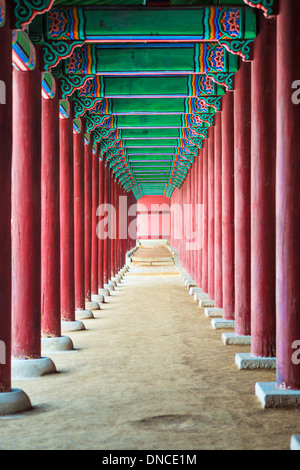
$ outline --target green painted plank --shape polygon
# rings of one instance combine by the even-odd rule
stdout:
[[[121,129],[125,128],[144,127],[159,127],[174,126],[180,128],[182,127],[182,120],[181,115],[170,115],[166,116],[154,115],[117,115],[118,127]]]
[[[132,72],[138,73],[155,71],[158,72],[170,71],[175,72],[195,72],[194,57],[194,48],[192,44],[192,47],[172,48],[137,48],[133,47],[127,48],[118,48],[110,49],[97,48],[97,73]]]
[[[147,113],[185,113],[185,98],[142,98],[126,99],[128,98],[121,99],[115,98],[110,101],[112,101],[112,106],[113,114],[126,113],[134,113],[134,114],[146,112]]]
[[[181,134],[180,129],[176,128],[166,129],[160,129],[150,128],[148,129],[122,129],[122,138],[125,139],[143,138],[164,137],[169,137],[180,138]]]
[[[105,96],[108,97],[124,95],[131,95],[135,96],[142,95],[184,95],[189,96],[188,85],[188,76],[152,77],[125,77],[104,77],[105,91]]]
[[[138,147],[157,146],[161,146],[176,147],[178,143],[178,140],[173,138],[168,138],[170,139],[149,139],[133,140],[135,139],[125,141],[124,145],[129,149],[133,147]]]

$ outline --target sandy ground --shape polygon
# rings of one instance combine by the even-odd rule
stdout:
[[[275,371],[239,371],[234,364],[235,352],[250,351],[249,347],[225,346],[221,339],[221,332],[212,329],[210,322],[188,292],[182,280],[173,267],[144,267],[134,266],[100,311],[94,311],[95,319],[85,321],[86,331],[69,333],[77,350],[71,352],[49,355],[55,362],[58,373],[37,379],[13,382],[13,387],[21,388],[29,395],[34,409],[19,415],[0,419],[0,449],[44,449],[145,450],[266,449],[289,450],[291,434],[300,433],[300,410],[263,410],[253,391],[256,381],[275,381]]]

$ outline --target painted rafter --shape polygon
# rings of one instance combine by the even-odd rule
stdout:
[[[71,75],[63,75],[60,77],[61,83],[62,98],[66,99],[67,98],[73,95],[74,92],[81,89],[85,87],[86,83],[94,78],[94,76],[92,75],[87,75],[83,76],[74,74],[74,75],[69,74]]]
[[[85,39],[91,42],[142,42],[146,41],[155,42],[167,41],[171,42],[214,41],[221,39],[249,39],[254,31],[244,31],[245,15],[250,21],[254,18],[250,11],[240,6],[204,6],[195,11],[186,11],[184,16],[176,10],[162,11],[158,9],[141,11],[137,10],[130,11],[130,21],[124,23],[122,8],[120,17],[116,11],[104,10],[95,6],[94,8],[75,7],[53,8],[48,15],[48,37],[67,40],[72,37]],[[96,15],[99,23],[103,25],[99,30],[95,30],[93,22]],[[190,27],[187,32],[185,24],[188,20]],[[78,27],[73,29],[75,23]]]
[[[229,91],[233,90],[233,85],[234,73],[217,73],[215,74],[211,73],[206,75],[209,77],[216,83],[223,86]]]
[[[110,120],[110,116],[102,115],[92,115],[92,116],[86,113],[85,115],[86,125],[86,129],[88,133],[89,133],[95,130],[96,128],[101,127],[108,129],[114,130],[114,128],[108,126],[106,122]]]
[[[74,109],[75,117],[81,117],[85,115],[86,111],[93,109],[98,103],[100,106],[103,100],[101,99],[96,99],[87,97],[83,98],[77,98],[79,97],[73,95],[72,100],[74,104]]]
[[[217,96],[218,97],[206,96],[200,96],[202,97],[197,99],[201,102],[202,100],[207,105],[215,109],[215,111],[220,111],[221,109],[221,97]]]
[[[102,139],[110,138],[113,134],[117,136],[118,136],[119,132],[119,130],[104,128],[106,127],[97,127],[94,132],[94,142],[101,142],[104,140]]]
[[[62,60],[67,58],[71,56],[76,48],[81,47],[85,41],[71,41],[69,42],[65,41],[61,41],[43,42],[43,53],[44,67],[46,71],[50,71],[59,64]]]
[[[14,25],[15,29],[23,29],[27,26],[32,22],[36,15],[43,14],[50,10],[53,5],[55,0],[14,0],[14,11],[15,23]]]
[[[252,40],[235,40],[231,41],[223,40],[218,40],[219,44],[223,45],[227,50],[229,52],[233,54],[236,54],[242,58],[242,60],[246,62],[251,60],[252,57],[251,52],[251,46],[254,40],[250,39]]]

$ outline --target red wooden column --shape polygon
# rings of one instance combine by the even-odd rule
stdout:
[[[38,53],[35,71],[23,72],[14,69],[13,74],[13,145],[12,168],[12,329],[12,355],[14,359],[12,363],[13,378],[31,377],[35,373],[42,375],[55,371],[55,366],[49,358],[41,358],[41,98],[41,77],[40,62]],[[35,368],[36,359],[41,368]]]
[[[126,221],[127,221],[126,217],[126,213],[120,212],[119,217],[120,238],[120,270],[122,270],[125,264],[125,238],[127,231],[127,226]],[[125,192],[122,186],[120,184],[120,196],[122,199],[122,206],[125,195]],[[127,213],[127,209],[126,207],[126,211]]]
[[[92,150],[92,217],[91,240],[91,295],[98,295],[98,259],[99,254],[98,249],[97,226],[97,211],[99,199],[99,164],[98,147],[97,143]]]
[[[196,189],[197,183],[196,179],[197,163],[197,158],[195,157],[194,163],[192,167],[192,171],[191,175],[192,177],[191,192],[192,210],[191,219],[192,228],[191,226],[192,235],[192,239],[191,262],[191,270],[192,278],[196,284],[197,268],[197,254],[196,243],[197,235],[196,237],[197,226],[196,215],[197,217],[196,210]]]
[[[186,236],[185,231],[186,219],[185,221],[186,213],[186,209],[184,206],[185,202],[185,198],[186,190],[185,192],[186,184],[186,179],[185,179],[181,188],[180,197],[181,195],[180,202],[183,212],[183,219],[182,236],[181,245],[180,247],[182,262],[184,268],[186,271],[185,247],[185,238]]]
[[[235,76],[234,107],[234,183],[234,190],[235,204],[234,209],[235,273],[235,334],[245,336],[250,335],[251,329],[251,220],[251,210],[250,185],[251,167],[250,163],[251,159],[251,63],[241,62],[240,69]]]
[[[222,125],[222,237],[223,245],[222,266],[223,276],[222,274],[223,284],[223,320],[234,320],[234,136],[233,113],[234,100],[232,92],[226,92],[223,98]]]
[[[275,357],[276,335],[275,268],[275,172],[276,148],[276,20],[266,20],[260,13],[258,19],[259,34],[254,43],[251,79],[251,98],[252,106],[251,117],[252,121],[251,126],[251,355],[259,357]]]
[[[189,237],[187,248],[188,249],[187,253],[188,265],[188,271],[191,277],[193,278],[193,265],[192,260],[193,256],[192,247],[193,242],[192,238],[193,230],[193,201],[192,197],[193,191],[193,165],[192,165],[189,171],[188,178],[188,194],[189,214],[189,218],[188,222],[189,226]]]
[[[223,306],[222,272],[222,139],[221,116],[221,111],[215,114],[215,160],[214,171],[215,187],[214,185],[215,193],[215,201],[214,210],[215,214],[214,235],[215,239],[214,242],[215,254],[214,264],[215,269],[214,274],[214,281],[215,293],[214,291],[215,308],[221,309]]]
[[[85,135],[84,142],[84,195],[85,217],[85,228],[84,232],[85,244],[85,258],[84,262],[85,268],[85,308],[92,310],[100,310],[100,303],[103,302],[103,296],[98,295],[97,290],[97,278],[94,284],[94,290],[96,286],[96,293],[92,293],[92,271],[97,277],[98,249],[95,254],[95,262],[92,258],[93,253],[91,248],[95,249],[95,243],[97,246],[96,221],[96,207],[94,215],[93,212],[96,201],[97,204],[98,188],[98,167],[95,175],[93,149],[90,136]],[[92,181],[95,176],[95,182]],[[96,231],[93,233],[93,228]]]
[[[60,148],[60,275],[61,309],[62,331],[67,331],[84,329],[83,323],[75,320],[75,277],[74,254],[74,180],[73,175],[74,171],[73,164],[73,124],[71,104],[68,101],[64,100],[60,102],[59,126]]]
[[[198,218],[199,213],[198,208],[198,172],[199,160],[198,155],[195,159],[194,168],[194,181],[193,196],[195,204],[194,203],[193,225],[193,229],[195,233],[195,238],[194,242],[195,244],[193,261],[194,265],[194,279],[198,287],[198,282],[199,260],[199,249],[198,242],[199,244],[198,233],[198,229],[199,225]]]
[[[41,288],[42,342],[43,351],[68,350],[73,349],[73,344],[69,337],[61,337],[61,315],[60,292],[60,199],[59,195],[60,183],[60,153],[59,130],[59,99],[58,94],[56,91],[54,97],[49,97],[44,92],[42,100],[42,138],[41,191],[42,204],[41,215]],[[52,77],[52,84],[54,90],[57,85]],[[47,77],[51,77],[48,73]]]
[[[99,268],[99,243],[97,231],[97,213],[99,202],[99,165],[98,144],[95,144],[92,148],[92,155],[91,153],[92,161],[91,180],[92,188],[92,192],[91,225],[91,300],[99,304],[104,302],[104,296],[98,292],[98,288],[99,274],[98,270]]]
[[[60,236],[59,213],[59,101],[57,93],[52,99],[43,97],[42,102],[42,143],[41,186],[42,203],[41,218],[41,234],[42,240],[41,244],[42,248],[41,253],[41,282],[42,296],[41,303],[42,325],[42,336],[46,337],[61,337],[60,305],[60,253],[59,244]]]
[[[189,271],[188,256],[188,247],[189,225],[189,220],[190,216],[189,209],[190,211],[189,204],[189,177],[190,173],[188,172],[184,185],[183,201],[184,213],[185,217],[184,222],[184,261],[186,270],[189,275]]]
[[[105,260],[104,253],[106,247],[104,240],[104,234],[103,230],[100,230],[101,222],[100,223],[97,230],[98,244],[98,293],[109,297],[110,293],[108,289],[104,288],[104,284],[107,283],[106,276],[105,277],[106,269],[106,265],[104,261]],[[105,168],[105,161],[103,157],[99,161],[99,183],[98,204],[99,208],[102,208],[103,213],[103,208],[105,197],[104,198],[105,178],[106,171]]]
[[[91,302],[91,251],[92,229],[92,148],[90,136],[85,136],[84,141],[84,218],[85,222],[84,224],[85,256],[85,302]]]
[[[110,168],[111,167],[107,166],[107,172],[108,196],[106,208],[107,212],[106,240],[107,240],[107,257],[106,261],[107,265],[107,270],[108,286],[110,283],[111,277],[111,240],[110,235],[111,225],[111,215],[110,208],[112,195],[111,180],[111,175]],[[111,284],[110,286],[110,290],[114,290],[112,288]]]
[[[27,395],[20,389],[11,388],[11,267],[11,175],[12,153],[12,33],[11,24],[12,6],[11,2],[2,2],[2,6],[0,26],[0,41],[1,45],[0,64],[0,85],[1,89],[0,102],[0,181],[1,185],[0,204],[1,221],[0,226],[0,289],[1,293],[0,300],[1,313],[0,318],[0,415],[16,413],[28,410],[32,407]],[[9,406],[6,405],[10,402]]]
[[[12,140],[12,66],[11,62],[12,48],[12,31],[10,23],[11,8],[7,4],[6,19],[0,27],[0,41],[1,45],[0,66],[1,93],[0,108],[0,182],[1,186],[0,199],[0,211],[1,215],[0,234],[0,292],[1,290],[0,303],[1,312],[0,319],[0,394],[11,391],[11,287],[11,186]],[[4,395],[0,395],[0,414],[4,406],[2,402]]]
[[[105,230],[104,231],[102,235],[103,239],[103,275],[104,287],[108,284],[109,276],[108,269],[109,269],[108,265],[109,249],[107,234]],[[105,213],[107,213],[107,209],[109,202],[109,173],[108,168],[105,164],[105,161],[104,163],[104,171],[103,194],[103,201]]]
[[[115,258],[115,217],[114,219],[115,203],[116,200],[115,195],[115,183],[113,174],[111,171],[110,184],[111,189],[110,212],[110,225],[109,229],[110,239],[110,279],[111,281],[115,274],[114,268]]]
[[[203,203],[203,149],[200,148],[198,158],[198,173],[197,177],[198,181],[198,203],[200,206],[200,212],[198,222],[199,249],[198,254],[198,286],[202,289],[202,283],[203,275],[202,277],[203,269],[202,263],[203,261],[203,215],[204,217]]]
[[[78,319],[87,318],[93,318],[93,313],[85,309],[85,230],[84,177],[84,131],[82,121],[79,119],[74,121],[73,139],[74,175],[74,251],[75,273],[75,301],[76,315]]]
[[[40,336],[41,328],[41,295],[40,291],[41,271],[41,136],[41,73],[38,66],[34,72],[21,72],[14,69],[13,74],[13,156],[12,175],[13,179],[12,206],[13,229],[12,233],[13,287],[13,300],[12,304],[13,320],[13,356],[23,358],[39,358],[41,354],[41,340]]]
[[[296,0],[290,0],[286,2],[281,0],[279,14],[277,21],[277,169],[276,192],[276,259],[277,325],[277,387],[300,390],[300,367],[299,363],[300,349],[300,249],[299,241],[300,223],[300,152],[300,122],[299,81],[296,88],[295,80],[300,80],[300,65],[299,61],[300,33],[299,25],[300,11],[300,3]],[[297,87],[297,96],[291,96],[295,91]]]
[[[213,300],[215,295],[214,282],[214,226],[215,222],[214,207],[214,161],[215,157],[214,152],[214,127],[210,127],[208,133],[208,291],[209,299]]]
[[[202,284],[201,286],[204,293],[208,293],[208,142],[206,138],[203,147],[203,165],[202,180],[203,202],[203,221],[202,225],[203,237],[202,262]]]
[[[116,181],[116,230],[115,251],[115,275],[119,275],[118,274],[120,267],[120,249],[119,228],[119,216],[120,190],[119,183],[120,182]]]

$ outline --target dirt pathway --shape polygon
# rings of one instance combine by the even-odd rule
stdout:
[[[224,346],[221,340],[221,332],[212,329],[210,322],[188,292],[173,266],[132,268],[116,291],[100,311],[94,311],[96,319],[85,321],[86,331],[69,334],[77,349],[71,352],[49,355],[55,362],[59,373],[38,379],[14,382],[12,386],[21,388],[30,396],[34,409],[17,417],[0,419],[0,449],[101,449],[105,450],[126,449],[170,450],[223,449],[289,449],[291,435],[300,432],[300,410],[263,410],[254,393],[256,381],[275,381],[275,371],[239,371],[234,364],[235,352],[249,351],[249,347]]]

